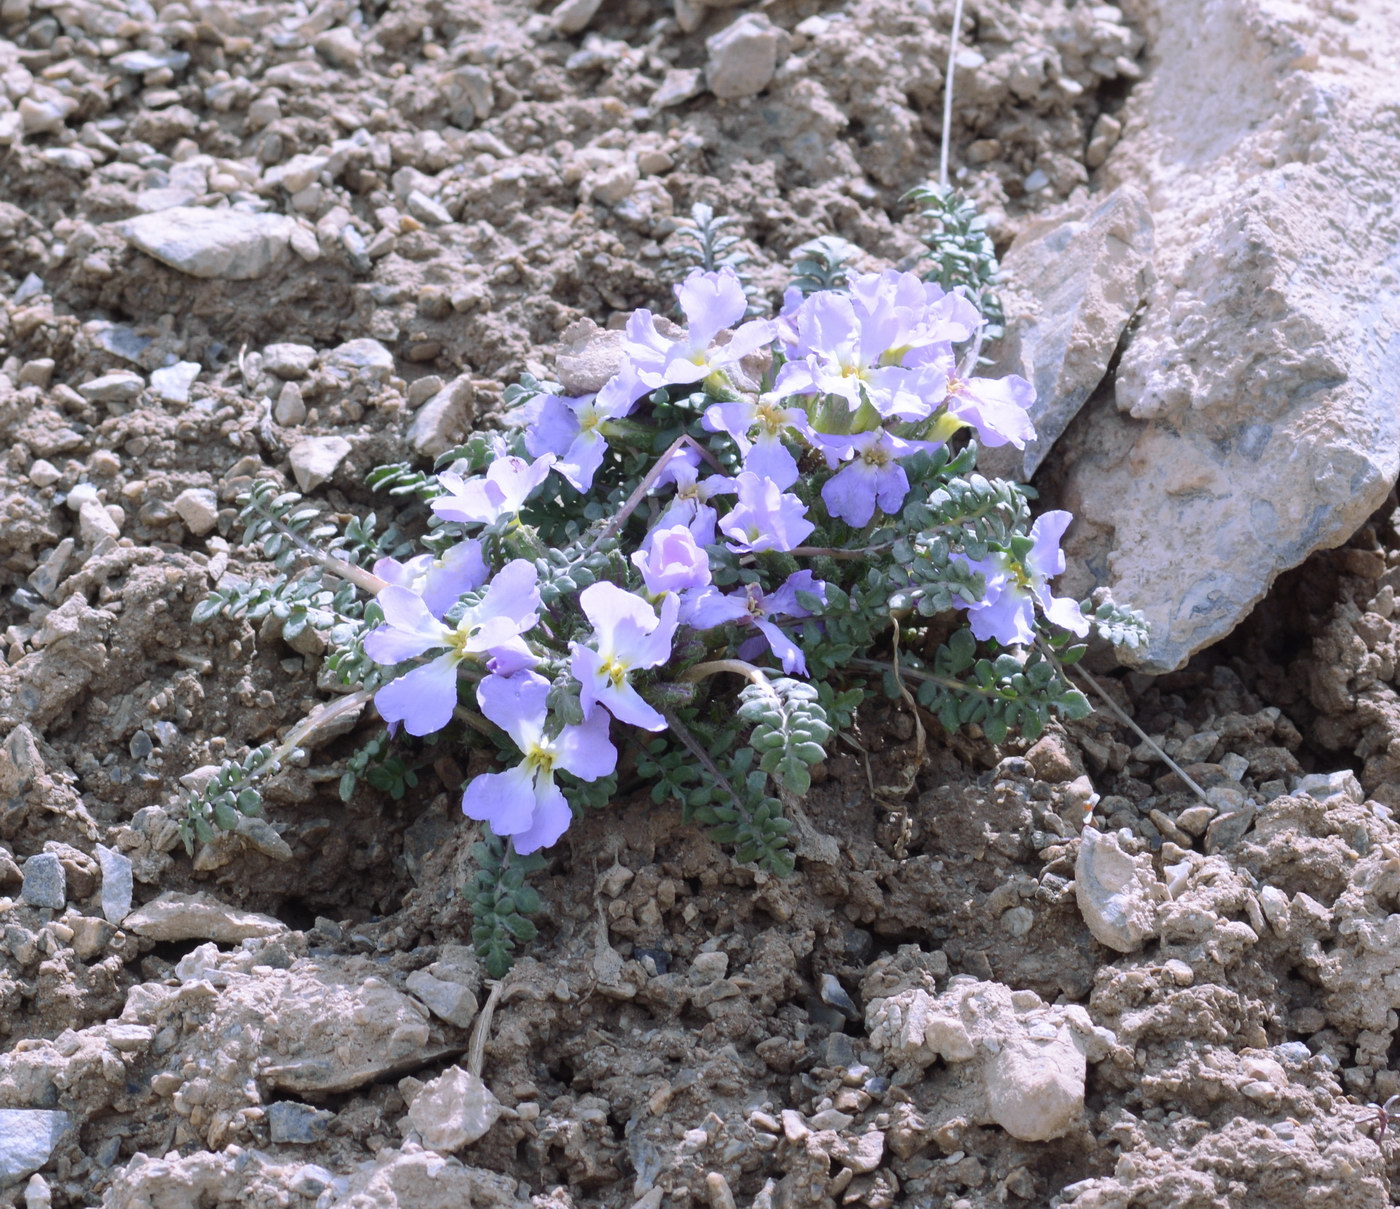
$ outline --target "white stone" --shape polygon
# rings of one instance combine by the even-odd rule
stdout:
[[[291,379],[300,379],[306,377],[316,362],[317,352],[312,346],[286,342],[267,345],[262,352],[264,370],[279,377]]]
[[[476,1015],[478,1007],[477,1000],[470,987],[461,983],[439,979],[426,970],[418,970],[409,975],[405,984],[407,989],[441,1019],[462,1028],[468,1027]]]
[[[339,26],[326,31],[316,37],[314,44],[315,49],[333,64],[345,68],[354,67],[361,59],[363,52],[361,41],[354,31],[344,26]]]
[[[318,436],[305,438],[291,447],[289,458],[294,476],[301,491],[306,492],[313,490],[330,479],[353,448],[348,441],[338,436]]]
[[[785,34],[764,15],[747,12],[724,29],[707,39],[706,82],[711,91],[720,99],[734,99],[758,94],[769,84],[776,70],[779,48],[785,41]]]
[[[179,493],[173,502],[173,507],[193,535],[201,536],[211,531],[217,523],[218,511],[217,498],[212,490],[205,488],[187,488]]]
[[[322,363],[340,377],[363,377],[383,383],[391,376],[395,366],[394,355],[377,340],[362,337],[345,342],[325,354]]]
[[[306,189],[316,181],[329,162],[329,157],[325,155],[309,154],[297,154],[284,163],[269,168],[264,175],[264,183],[269,186],[279,186],[288,192],[294,194]]]
[[[300,387],[292,380],[283,383],[273,407],[273,417],[276,423],[285,427],[297,426],[306,418],[307,410]]]
[[[436,457],[451,448],[454,443],[464,438],[473,412],[474,391],[470,375],[465,374],[459,376],[443,387],[419,408],[409,429],[408,440],[416,452],[426,457]]]
[[[115,229],[135,247],[173,268],[199,278],[247,280],[265,276],[285,261],[294,221],[283,216],[224,209],[174,207],[155,214],[143,215],[115,224]]]
[[[119,924],[130,912],[134,885],[132,860],[120,852],[98,843],[97,855],[102,875],[100,902],[104,918],[110,923]]]
[[[1128,953],[1141,949],[1146,940],[1157,934],[1159,905],[1166,897],[1166,889],[1157,878],[1148,855],[1133,856],[1123,850],[1117,835],[1106,835],[1091,827],[1085,827],[1075,867],[1075,891],[1077,904],[1091,932],[1099,942],[1119,952]]]
[[[414,1099],[408,1111],[408,1118],[428,1148],[445,1152],[452,1152],[483,1137],[501,1116],[501,1105],[479,1077],[459,1067],[452,1067],[437,1078],[425,1084]]]
[[[550,19],[559,33],[568,35],[580,32],[588,25],[601,5],[601,0],[562,0],[552,11]]]
[[[145,387],[145,380],[138,374],[128,371],[119,370],[88,381],[79,385],[78,392],[89,401],[97,403],[126,402],[136,398]]]
[[[1400,280],[1393,251],[1400,245],[1400,127],[1392,117],[1400,98],[1400,26],[1362,8],[1356,25],[1316,11],[1317,34],[1300,35],[1290,9],[1254,0],[1224,5],[1208,0],[1149,4],[1153,69],[1132,91],[1121,115],[1124,133],[1099,172],[1103,188],[1135,181],[1153,202],[1157,283],[1120,362],[1114,392],[1084,412],[1065,453],[1066,479],[1056,499],[1080,518],[1068,533],[1067,594],[1081,598],[1099,582],[1146,614],[1153,632],[1146,647],[1119,656],[1144,670],[1169,671],[1233,629],[1265,594],[1279,573],[1350,537],[1383,501],[1400,468]]]
[[[166,892],[127,915],[122,921],[122,927],[139,935],[157,941],[174,941],[194,939],[233,943],[249,938],[273,936],[286,931],[286,925],[273,917],[232,907],[206,894],[186,894]]]
[[[407,208],[414,218],[427,225],[434,226],[448,225],[452,222],[451,214],[443,205],[419,190],[411,190],[406,199]]]
[[[176,404],[183,404],[189,401],[191,387],[201,371],[201,365],[196,362],[181,361],[172,366],[160,368],[152,372],[150,386],[152,394],[163,401]]]

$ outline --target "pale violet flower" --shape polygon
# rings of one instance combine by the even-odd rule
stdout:
[[[628,415],[645,388],[637,379],[634,367],[627,363],[595,394],[573,397],[545,394],[532,403],[533,418],[524,435],[525,447],[532,456],[556,455],[553,468],[581,493],[587,493],[606,453],[608,422]]]
[[[813,532],[815,525],[806,518],[806,507],[797,495],[784,493],[778,485],[747,470],[734,478],[737,503],[718,523],[731,548],[743,552],[756,552],[768,550],[788,551],[797,547]]]
[[[402,562],[386,556],[373,564],[373,573],[388,584],[403,587],[420,595],[434,617],[441,619],[464,593],[478,589],[490,575],[479,542],[474,540],[466,540],[450,548],[438,557],[426,552]]]
[[[548,680],[530,671],[508,677],[493,675],[482,680],[477,689],[477,701],[482,713],[509,735],[521,752],[523,761],[514,768],[503,772],[480,774],[467,785],[461,803],[466,816],[487,823],[496,835],[510,838],[517,853],[527,854],[556,843],[571,821],[571,808],[553,779],[556,767],[588,782],[607,776],[615,770],[617,753],[608,736],[607,716],[601,713],[579,725],[564,726],[552,737],[547,730]]]
[[[646,536],[641,549],[629,556],[642,575],[647,592],[655,598],[669,592],[682,592],[708,585],[711,580],[711,570],[707,553],[699,547],[690,529],[682,524],[663,528],[655,528]]]
[[[699,455],[692,449],[686,448],[673,453],[656,480],[656,489],[673,483],[676,493],[656,523],[656,529],[682,525],[690,529],[698,544],[710,545],[716,542],[717,511],[709,502],[715,495],[732,494],[735,489],[735,479],[714,473],[701,480],[698,476]]]
[[[708,431],[724,431],[735,441],[743,457],[744,469],[771,480],[780,488],[785,489],[797,481],[799,470],[797,460],[783,441],[789,434],[806,440],[812,432],[806,414],[801,408],[781,406],[781,396],[775,393],[761,396],[757,401],[741,400],[713,404],[703,413],[702,424]]]
[[[1009,443],[1020,450],[1035,435],[1028,409],[1034,401],[1035,391],[1031,383],[1016,374],[999,379],[949,377],[945,386],[944,413],[937,421],[936,435],[944,439],[955,429],[964,425],[974,427],[981,445],[996,448]]]
[[[815,578],[809,569],[791,574],[779,588],[770,593],[763,593],[756,584],[748,584],[739,590],[724,595],[711,588],[697,598],[688,621],[694,628],[705,629],[728,623],[752,625],[761,635],[744,641],[738,652],[742,658],[753,659],[766,643],[788,674],[806,675],[805,658],[801,649],[775,622],[775,618],[806,618],[812,615],[798,600],[798,592],[810,593],[825,601],[827,584]]]
[[[394,585],[382,589],[376,598],[386,620],[365,637],[364,648],[370,659],[389,666],[444,647],[445,653],[389,682],[377,691],[373,700],[383,719],[391,725],[401,722],[411,735],[428,735],[447,726],[457,702],[457,669],[467,659],[505,673],[528,666],[535,661],[521,635],[537,625],[540,600],[535,566],[520,558],[506,565],[491,581],[480,601],[468,607],[454,627],[436,618],[422,597],[408,588]]]
[[[543,481],[556,460],[555,455],[548,453],[531,462],[514,455],[499,458],[492,462],[484,476],[475,476],[465,480],[455,473],[447,472],[438,475],[438,482],[447,489],[448,494],[433,500],[430,506],[433,512],[444,519],[466,523],[490,524],[502,518],[515,519],[528,498]]]
[[[936,449],[936,443],[904,440],[886,432],[882,427],[844,437],[816,437],[832,468],[846,460],[846,465],[822,486],[821,496],[829,514],[856,528],[864,527],[872,518],[876,505],[887,514],[896,514],[903,505],[909,486],[908,478],[898,459],[919,451]]]
[[[1047,581],[1065,570],[1066,560],[1059,543],[1073,516],[1065,510],[1042,513],[1031,528],[1029,550],[1020,563],[1007,553],[996,551],[983,560],[964,559],[965,564],[985,577],[986,585],[983,601],[968,607],[969,625],[977,639],[996,641],[1005,646],[1027,645],[1034,641],[1035,608],[1038,603],[1051,623],[1082,637],[1088,633],[1091,624],[1073,599],[1053,597]]]
[[[661,713],[643,699],[628,679],[631,671],[658,667],[669,659],[678,618],[679,598],[669,593],[663,598],[660,618],[650,603],[610,582],[602,581],[589,586],[579,594],[579,605],[595,629],[596,648],[572,642],[571,671],[580,684],[580,701],[586,717],[592,716],[600,703],[618,720],[651,731],[664,730],[667,724]]]
[[[749,305],[737,274],[727,266],[716,272],[693,271],[675,290],[687,323],[684,335],[677,339],[666,338],[657,328],[654,315],[647,309],[635,311],[627,323],[625,353],[634,365],[639,379],[650,388],[701,382],[713,374],[727,372],[771,342],[777,329],[772,321],[754,320],[737,327],[725,343],[715,343],[719,333],[740,323]]]

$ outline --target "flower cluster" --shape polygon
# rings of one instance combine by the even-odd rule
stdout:
[[[776,318],[744,320],[749,303],[733,270],[693,273],[676,289],[684,327],[640,309],[627,322],[612,375],[595,394],[537,393],[510,443],[498,442],[476,466],[463,461],[435,477],[436,553],[376,563],[382,619],[362,640],[366,656],[395,672],[373,698],[385,721],[419,737],[443,730],[457,713],[493,728],[519,756],[512,768],[479,774],[465,787],[462,809],[525,854],[555,843],[571,822],[568,784],[598,783],[615,774],[626,734],[657,735],[704,721],[700,682],[719,671],[739,671],[781,704],[774,679],[807,675],[811,655],[831,643],[861,586],[862,559],[882,558],[899,575],[892,551],[912,502],[923,507],[958,434],[969,429],[981,444],[1022,446],[1030,437],[1031,386],[1018,376],[991,381],[968,372],[980,317],[963,296],[896,270],[852,278],[845,292],[790,293]],[[1051,511],[1029,530],[988,542],[982,529],[943,560],[974,636],[1011,648],[1030,648],[1045,624],[1083,636],[1091,624],[1074,602],[1052,596],[1047,582],[1065,567],[1059,545],[1070,515]],[[580,513],[585,497],[613,501],[614,515],[561,552],[541,529],[549,519]],[[581,590],[541,592],[567,570]],[[603,557],[606,574],[583,573]]]

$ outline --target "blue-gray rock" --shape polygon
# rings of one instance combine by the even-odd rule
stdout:
[[[316,1109],[303,1103],[291,1101],[278,1101],[267,1105],[267,1118],[272,1143],[312,1144],[323,1139],[327,1134],[330,1123],[334,1120],[335,1113]]]
[[[0,1186],[16,1182],[39,1170],[46,1162],[70,1125],[70,1115],[65,1111],[31,1109],[0,1109]]]
[[[108,923],[119,924],[130,913],[134,887],[132,863],[124,854],[98,843],[97,854],[102,876],[100,896],[102,912]]]
[[[66,875],[58,855],[54,853],[40,853],[29,857],[24,863],[21,900],[32,907],[62,909],[66,902]]]

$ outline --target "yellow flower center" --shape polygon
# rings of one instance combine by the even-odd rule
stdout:
[[[626,665],[622,664],[612,657],[608,657],[603,660],[600,669],[600,673],[611,682],[614,688],[621,688],[625,682],[628,669]]]
[[[547,776],[551,775],[555,760],[554,754],[549,750],[536,743],[531,743],[524,754],[524,762],[541,774]]]
[[[888,465],[891,460],[890,452],[882,445],[876,442],[861,452],[861,460],[867,465],[878,468],[882,468]]]

